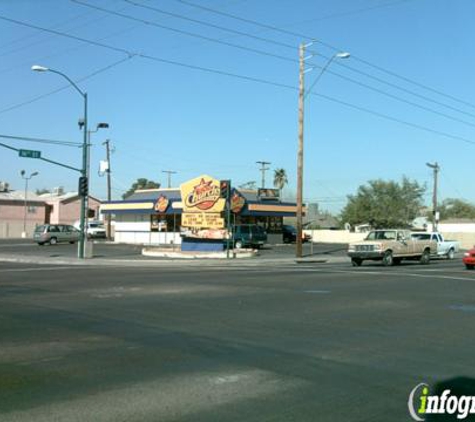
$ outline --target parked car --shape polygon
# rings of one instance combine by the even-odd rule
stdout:
[[[285,243],[292,243],[296,241],[297,235],[297,231],[295,227],[290,225],[283,225],[282,227],[283,241]],[[302,242],[306,242],[310,241],[311,237],[309,234],[304,234],[306,233],[302,232]]]
[[[80,233],[75,227],[70,225],[52,224],[47,224],[36,227],[33,236],[34,241],[39,245],[43,245],[48,242],[51,246],[61,242],[68,242],[72,244],[79,241]]]
[[[473,248],[464,253],[463,259],[463,263],[464,263],[467,269],[471,269],[475,268],[475,248]]]
[[[411,231],[400,229],[388,229],[384,230],[374,230],[370,232],[364,241],[349,244],[348,255],[351,259],[353,266],[360,266],[364,260],[382,261],[383,266],[389,266],[400,263],[402,259],[419,260],[421,264],[427,264],[430,262],[431,252],[437,250],[437,245],[435,241],[427,240],[420,240],[411,237]]]
[[[437,232],[430,233],[426,232],[414,232],[410,235],[415,239],[422,240],[435,241],[437,244],[437,249],[434,254],[435,255],[441,257],[445,257],[448,259],[455,259],[455,253],[459,251],[460,245],[458,241],[448,240],[444,239],[443,235]]]
[[[89,238],[100,238],[105,239],[106,237],[106,230],[104,225],[102,221],[98,220],[91,220],[86,222],[86,236]],[[80,223],[81,222],[77,221],[74,223],[74,227],[78,230],[80,230]]]
[[[267,234],[265,230],[261,227],[257,225],[253,224],[246,224],[242,225],[238,225],[234,226],[233,231],[234,247],[238,249],[245,248],[249,247],[258,249],[264,245],[267,241]]]

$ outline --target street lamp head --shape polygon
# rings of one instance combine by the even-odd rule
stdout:
[[[97,129],[104,129],[109,128],[109,124],[107,123],[101,122],[103,123],[98,123],[97,125]]]
[[[340,52],[335,55],[336,58],[342,59],[346,59],[350,57],[350,53],[346,52]]]
[[[21,170],[20,175],[21,173],[22,178],[24,176],[26,172],[24,171],[26,170]]]
[[[31,68],[32,71],[43,72],[49,71],[49,68],[43,66],[37,65],[33,65]]]
[[[33,177],[38,175],[39,173],[40,172],[35,172],[33,173],[32,173],[30,177]]]

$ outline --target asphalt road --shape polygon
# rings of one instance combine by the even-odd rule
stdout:
[[[475,271],[468,271],[457,261],[437,261],[427,266],[411,263],[387,269],[372,263],[356,269],[349,265],[282,265],[278,267],[226,267],[225,263],[210,267],[115,268],[64,266],[41,266],[0,263],[0,418],[1,422],[20,421],[128,421],[260,421],[410,421],[407,406],[409,391],[419,383],[427,381],[431,386],[463,377],[470,386],[475,378],[475,339],[473,335],[475,316]]]

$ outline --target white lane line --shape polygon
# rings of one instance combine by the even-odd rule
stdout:
[[[332,292],[329,290],[304,290],[303,293],[318,294],[329,294]]]
[[[0,269],[0,273],[11,272],[29,272],[44,271],[59,270],[85,268],[94,268],[92,267],[68,266],[63,266],[61,267],[56,266],[52,267],[44,267],[24,268],[2,269]]]
[[[314,269],[313,271],[317,272],[321,272],[344,273],[354,275],[362,274],[367,275],[388,276],[392,276],[399,277],[406,276],[418,278],[429,278],[434,279],[434,278],[454,280],[458,280],[475,281],[475,278],[465,277],[460,277],[448,276],[433,274],[427,275],[414,273],[404,272],[397,273],[397,272],[370,271],[361,271],[357,270],[353,271],[344,270],[340,270],[326,269],[328,270],[320,269]]]

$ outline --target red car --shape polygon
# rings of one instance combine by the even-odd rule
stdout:
[[[475,268],[475,248],[472,249],[464,253],[463,262],[465,265],[467,269],[471,269]]]

